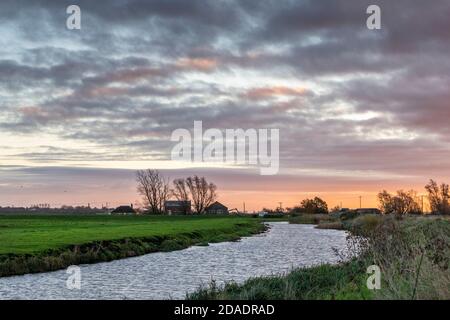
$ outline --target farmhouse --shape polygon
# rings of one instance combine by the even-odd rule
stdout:
[[[229,212],[227,207],[217,201],[215,202],[206,208],[206,214],[228,214]]]
[[[132,203],[130,206],[120,206],[116,208],[116,209],[111,212],[111,214],[122,215],[129,215],[136,214],[136,212],[133,208],[133,207]]]
[[[175,214],[190,214],[191,212],[191,201],[179,201],[169,200],[164,203],[165,212],[170,215]]]

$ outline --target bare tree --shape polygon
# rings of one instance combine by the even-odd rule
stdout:
[[[389,214],[394,212],[394,202],[392,198],[392,195],[385,190],[382,190],[384,191],[378,193],[379,207],[382,212],[386,214]]]
[[[397,195],[392,195],[385,190],[384,190],[378,194],[378,198],[380,203],[380,209],[386,214],[395,214],[402,215],[407,214],[422,213],[421,207],[417,201],[417,193],[413,190],[406,192],[402,190],[397,191]]]
[[[428,197],[430,204],[431,210],[433,213],[448,214],[450,213],[449,198],[450,198],[449,193],[449,185],[444,183],[439,186],[435,181],[431,179],[429,183],[425,187],[428,193]]]
[[[137,191],[142,195],[144,204],[151,214],[159,214],[164,212],[164,206],[165,202],[168,198],[169,194],[169,182],[156,170],[146,169],[148,170],[139,170],[136,175],[138,184]]]
[[[196,176],[186,178],[185,183],[189,190],[195,212],[199,214],[203,214],[206,208],[215,201],[217,197],[216,190],[217,189],[216,185],[212,183],[208,183],[204,177],[200,177]]]
[[[189,199],[189,192],[186,184],[186,180],[184,179],[175,179],[173,182],[173,188],[171,191],[172,194],[177,200],[182,201],[188,201]]]
[[[397,196],[393,198],[396,200],[396,207],[399,214],[415,214],[422,213],[421,207],[418,201],[417,192],[413,190],[408,191],[406,192],[402,190],[398,190],[400,191],[397,191]]]

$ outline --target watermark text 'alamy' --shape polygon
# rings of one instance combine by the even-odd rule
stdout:
[[[178,142],[172,149],[171,155],[171,159],[176,161],[193,162],[221,162],[225,164],[230,164],[259,166],[261,175],[274,175],[278,173],[279,167],[279,129],[228,129],[222,130],[215,128],[210,128],[203,132],[203,125],[202,121],[194,121],[193,137],[189,130],[185,129],[177,129],[172,132],[171,141]]]

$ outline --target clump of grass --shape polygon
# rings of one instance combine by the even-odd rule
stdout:
[[[450,273],[448,269],[450,264],[450,222],[445,220],[420,218],[409,218],[401,221],[389,217],[373,231],[367,241],[366,260],[380,266],[382,273],[382,288],[377,292],[376,297],[382,299],[450,299]]]
[[[372,215],[363,215],[359,216],[352,220],[343,221],[343,225],[354,234],[365,236],[369,236],[378,226],[384,222],[386,218],[380,215]]]
[[[268,277],[263,277],[250,279],[241,285],[234,282],[227,283],[220,287],[215,281],[211,281],[208,285],[203,285],[195,292],[187,295],[187,299],[194,300],[209,300],[226,299],[249,300],[299,300],[322,299],[370,299],[372,294],[364,285],[364,272],[362,264],[354,260],[339,266],[327,264],[311,268],[303,268],[297,269],[285,275],[275,275]]]

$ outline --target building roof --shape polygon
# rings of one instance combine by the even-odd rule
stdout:
[[[223,209],[228,210],[228,206],[227,208],[226,206],[222,204],[217,201],[215,202],[206,208],[206,210],[217,209]]]
[[[136,213],[136,211],[130,206],[121,206],[117,207],[114,211],[113,209],[112,213]]]

